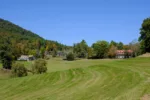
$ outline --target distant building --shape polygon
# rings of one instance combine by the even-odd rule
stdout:
[[[117,50],[116,53],[116,58],[122,59],[125,58],[131,58],[133,54],[133,51],[131,50]]]
[[[20,55],[22,56],[17,59],[20,61],[30,61],[35,60],[35,57],[32,55]]]

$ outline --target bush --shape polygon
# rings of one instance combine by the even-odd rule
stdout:
[[[73,53],[69,53],[68,55],[67,53],[66,59],[69,61],[73,61],[75,58]]]
[[[4,51],[1,51],[0,54],[0,59],[2,63],[3,67],[3,68],[7,69],[11,69],[12,65],[12,63],[13,59],[12,54],[9,53]]]
[[[35,73],[40,74],[45,73],[47,70],[47,66],[46,68],[47,62],[43,59],[39,59],[37,60],[36,60],[32,66],[32,70],[33,74]]]
[[[24,64],[19,63],[15,63],[14,65],[13,63],[12,70],[12,74],[15,76],[20,77],[27,76],[27,70],[24,66]]]

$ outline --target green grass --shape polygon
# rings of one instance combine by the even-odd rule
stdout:
[[[2,65],[0,62],[0,67],[1,69]]]
[[[6,78],[0,79],[0,100],[139,100],[146,94],[150,94],[150,58],[134,58],[136,59],[120,60],[80,60],[68,62],[69,61],[63,61],[60,59],[52,59],[48,61],[48,71],[46,74],[36,75],[31,75],[26,77],[20,78]],[[31,62],[25,62],[26,65],[31,65]]]

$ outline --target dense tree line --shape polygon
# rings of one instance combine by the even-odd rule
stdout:
[[[100,57],[100,59],[105,58],[115,58],[116,54],[116,51],[119,50],[127,50],[132,48],[129,48],[129,45],[125,45],[121,42],[118,42],[118,43],[114,41],[111,41],[110,43],[106,41],[102,40],[104,41],[98,41],[95,43],[93,43],[91,47],[88,46],[85,40],[83,40],[79,43],[77,43],[73,45],[73,52],[76,57],[79,58],[99,59]]]
[[[79,43],[74,44],[73,49],[74,56],[75,54],[77,58],[83,58],[96,59],[111,58],[116,58],[116,54],[117,50],[125,50],[125,55],[128,56],[133,56],[133,57],[137,56],[141,54],[140,44],[141,43],[136,40],[133,40],[133,41],[126,45],[121,42],[117,42],[113,41],[109,42],[102,40],[104,41],[98,41],[92,44],[92,46],[90,47],[87,45],[85,40],[83,40]],[[127,54],[129,53],[126,51],[130,50],[134,53],[131,54]]]
[[[19,44],[17,43],[28,44],[26,45],[32,49],[36,49],[38,45],[39,46],[45,46],[47,42],[52,43],[50,44],[54,44],[56,45],[58,50],[63,50],[61,49],[68,47],[64,45],[60,43],[59,43],[56,41],[52,41],[43,39],[43,38],[36,34],[28,30],[21,28],[21,27],[10,22],[2,19],[0,19],[0,36],[1,40],[0,38],[1,41],[0,42],[3,43],[15,44],[15,43]]]

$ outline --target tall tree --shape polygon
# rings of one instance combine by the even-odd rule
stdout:
[[[88,46],[85,40],[82,40],[80,43],[74,44],[73,50],[77,57],[82,58],[86,58],[87,56],[88,50]]]
[[[40,50],[40,54],[41,58],[45,58],[45,48],[43,46]]]
[[[3,68],[7,69],[11,69],[12,65],[13,58],[12,57],[11,53],[9,53],[5,51],[1,50],[0,53],[0,59],[2,62]]]
[[[117,47],[113,45],[109,48],[108,55],[108,57],[111,58],[115,58],[116,56]]]
[[[122,50],[124,45],[122,42],[119,42],[117,46],[118,50]]]
[[[117,46],[117,42],[116,42],[112,40],[110,43],[110,48],[113,44],[113,46]]]
[[[99,41],[97,42],[92,45],[95,55],[96,58],[103,58],[107,56],[108,49],[109,47],[109,43],[106,41]]]
[[[88,58],[92,58],[93,56],[93,48],[89,47],[88,50]]]
[[[150,52],[150,18],[146,18],[148,19],[144,19],[144,20],[141,27],[140,31],[140,35],[139,40],[141,43],[141,47],[143,48],[141,48],[143,52],[143,53],[148,52]]]

